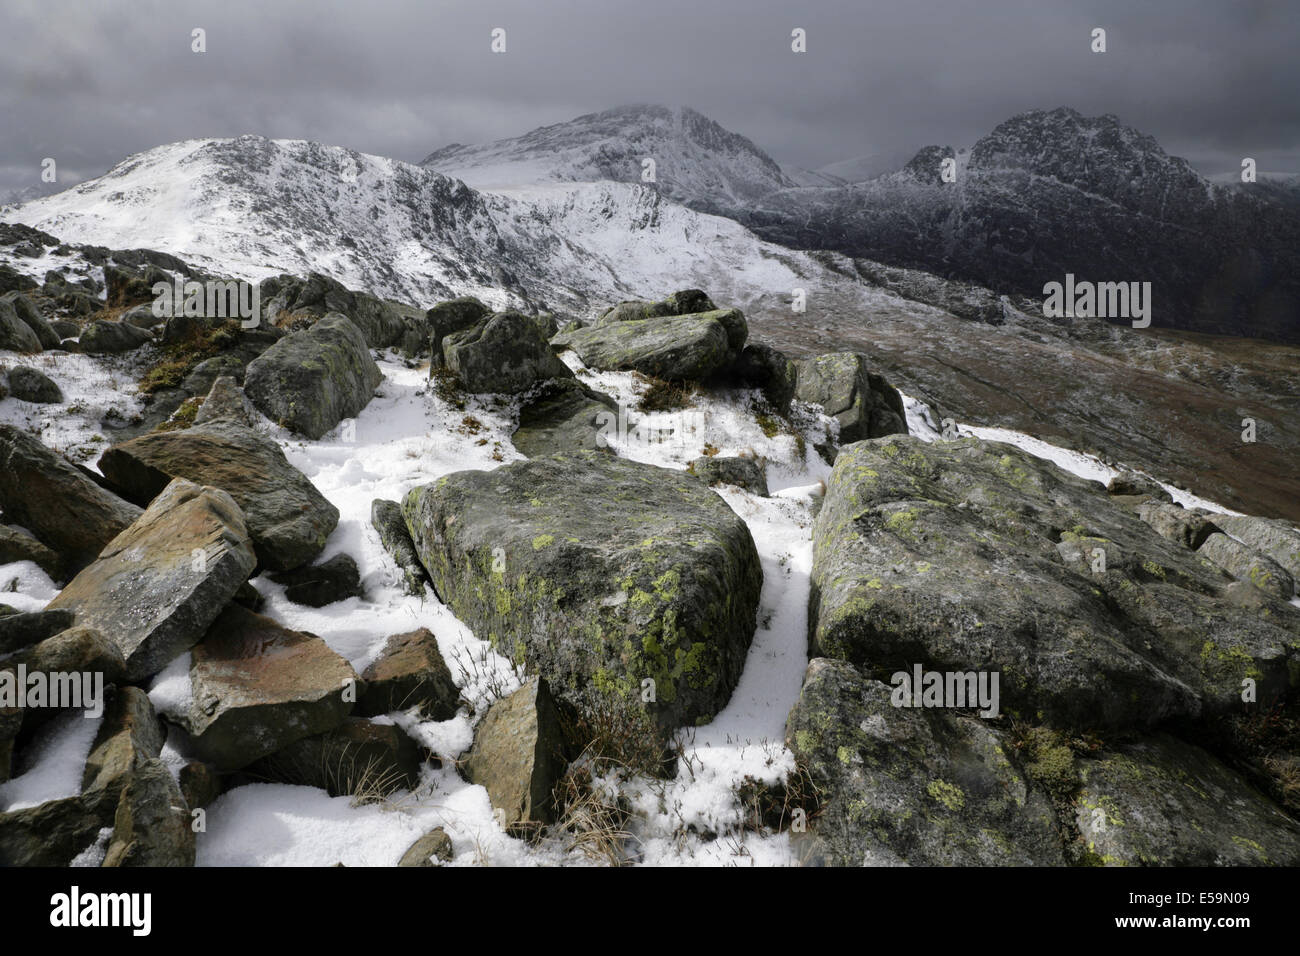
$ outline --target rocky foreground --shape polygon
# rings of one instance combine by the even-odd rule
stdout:
[[[76,793],[28,806],[0,805],[0,864],[193,865],[206,835],[205,814],[268,782],[315,789],[365,805],[416,791],[434,769],[483,787],[499,830],[534,847],[554,840],[603,863],[632,861],[648,810],[632,796],[635,781],[695,778],[683,736],[712,724],[766,661],[752,652],[786,582],[756,543],[750,512],[770,501],[776,466],[749,448],[732,455],[682,429],[688,413],[742,417],[827,476],[795,499],[812,553],[797,637],[806,673],[766,779],[747,777],[730,794],[741,830],[788,842],[796,861],[827,864],[1294,865],[1300,862],[1300,730],[1293,707],[1300,676],[1300,529],[1283,521],[1182,507],[1152,478],[1129,471],[1102,487],[1010,445],[910,431],[906,403],[866,352],[837,352],[797,360],[750,338],[746,316],[690,289],[656,302],[623,302],[592,318],[493,310],[468,297],[423,310],[356,292],[320,275],[264,280],[262,323],[153,314],[151,285],[193,270],[168,256],[106,256],[100,279],[1,275],[0,330],[9,400],[58,411],[65,397],[33,359],[134,356],[145,404],[134,420],[106,422],[92,469],[14,425],[0,425],[0,562],[30,562],[58,586],[45,607],[0,615],[0,693],[23,673],[99,673],[108,693]],[[344,657],[332,636],[293,628],[266,611],[266,580],[288,605],[314,609],[367,598],[367,578],[355,555],[327,548],[341,512],[291,460],[298,447],[347,432],[385,383],[377,357],[427,371],[430,400],[462,411],[461,434],[479,435],[478,402],[503,402],[514,430],[481,468],[454,471],[372,502],[368,516],[400,588],[449,614],[512,666],[518,679],[483,698],[446,661],[432,610],[407,630],[366,634],[377,653]],[[0,787],[36,767],[44,728],[72,707],[0,697]],[[996,701],[898,693],[898,673],[996,675]],[[476,855],[450,822],[415,839],[402,865],[468,862]],[[464,718],[474,731],[454,753],[433,751],[415,726]],[[642,461],[628,449],[671,439],[689,449],[676,468]],[[180,665],[188,682],[184,709],[160,712],[152,699]],[[617,376],[640,383],[638,408],[600,387]],[[671,835],[715,843],[737,836],[686,823]],[[682,412],[674,433],[652,434],[648,423],[662,410]]]

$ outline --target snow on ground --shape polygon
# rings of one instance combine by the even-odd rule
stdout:
[[[76,796],[81,792],[82,773],[103,717],[88,717],[81,711],[60,714],[41,727],[19,753],[13,778],[0,785],[0,811],[12,811],[34,806],[47,801]]]
[[[771,499],[726,486],[716,489],[751,529],[764,571],[758,625],[742,677],[728,704],[709,725],[680,731],[677,776],[672,780],[602,780],[618,790],[635,811],[627,853],[636,862],[652,865],[788,865],[794,862],[787,837],[747,831],[738,788],[747,777],[775,784],[794,767],[782,742],[785,719],[798,694],[805,666],[813,498],[830,469],[812,448],[830,422],[813,408],[795,405],[793,431],[756,416],[756,393],[740,390],[698,397],[683,411],[647,414],[634,410],[646,383],[631,374],[587,371],[571,352],[562,356],[584,381],[614,397],[624,411],[611,418],[608,441],[621,456],[681,470],[704,452],[766,458]],[[401,500],[409,489],[459,469],[490,469],[521,457],[510,444],[518,403],[479,396],[459,411],[436,397],[425,372],[387,355],[379,360],[386,379],[367,408],[318,442],[304,441],[263,420],[258,424],[341,512],[322,558],[346,551],[358,562],[367,595],[317,609],[294,605],[264,576],[252,582],[267,600],[263,612],[292,628],[315,632],[361,672],[392,634],[426,626],[435,634],[448,665],[479,716],[491,701],[517,688],[523,675],[470,632],[427,588],[424,597],[409,596],[369,521],[373,498]],[[231,789],[207,809],[207,832],[198,837],[199,865],[393,865],[415,839],[439,825],[451,836],[458,865],[552,865],[590,862],[562,835],[534,845],[510,838],[497,824],[483,788],[462,781],[451,764],[472,742],[474,718],[465,706],[456,717],[441,723],[395,713],[393,719],[443,760],[442,768],[427,768],[418,787],[366,806],[307,787],[260,783]],[[62,354],[43,366],[69,397],[68,405],[44,408],[10,400],[0,406],[0,419],[38,428],[48,443],[92,449],[107,440],[98,424],[108,410],[125,417],[139,407],[129,364],[111,359]],[[79,792],[80,772],[99,722],[79,718],[54,720],[36,745],[25,749],[21,776],[0,787],[0,801],[22,806]],[[1094,459],[1006,430],[962,425],[960,432],[1017,445],[1087,479],[1106,482],[1116,471]],[[57,592],[55,584],[30,562],[0,566],[0,599],[22,610],[42,608]],[[149,695],[163,714],[178,714],[189,706],[188,654],[154,678]],[[905,398],[909,429],[924,441],[940,437],[927,407]],[[185,734],[175,729],[162,754],[174,773],[185,760]],[[86,848],[86,862],[104,851],[98,844]],[[1221,510],[1172,488],[1175,496]]]

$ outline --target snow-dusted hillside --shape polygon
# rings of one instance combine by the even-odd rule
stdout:
[[[65,192],[12,209],[5,219],[38,227],[67,242],[164,251],[221,274],[254,280],[283,272],[324,272],[352,287],[423,306],[454,295],[473,294],[492,304],[582,310],[627,298],[656,298],[666,289],[695,284],[715,290],[739,306],[788,298],[795,287],[820,290],[868,307],[884,304],[920,308],[827,267],[815,256],[762,241],[733,220],[692,211],[646,186],[609,182],[527,185],[485,193],[429,169],[313,142],[244,138],[195,140],[158,147],[125,160],[104,175]],[[31,261],[26,267],[41,276],[43,263]]]
[[[553,182],[588,182],[602,180],[629,183],[643,183],[644,160],[654,160],[655,184],[664,195],[698,209],[713,210],[744,204],[774,190],[796,185],[775,162],[750,141],[689,108],[670,109],[660,106],[629,106],[579,117],[571,121],[540,128],[524,135],[479,146],[451,145],[431,153],[420,165],[454,176],[479,189]]]

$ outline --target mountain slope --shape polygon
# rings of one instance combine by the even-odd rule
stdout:
[[[691,109],[641,105],[613,109],[530,131],[525,135],[480,146],[451,145],[431,153],[420,165],[455,177],[478,189],[555,182],[583,182],[603,180],[641,184],[644,160],[654,159],[656,185],[665,196],[704,211],[713,212],[756,200],[767,193],[796,185],[775,162],[745,137],[733,133]]]

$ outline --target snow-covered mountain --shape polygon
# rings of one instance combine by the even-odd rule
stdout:
[[[581,310],[632,297],[655,298],[667,289],[697,284],[740,306],[783,307],[795,287],[814,288],[861,306],[912,305],[825,265],[822,258],[762,241],[735,221],[686,209],[646,186],[605,181],[540,184],[487,193],[421,166],[314,143],[245,136],[234,139],[193,140],[159,147],[127,159],[102,176],[60,194],[22,205],[6,218],[50,232],[66,242],[162,250],[220,274],[255,279],[284,272],[324,272],[353,287],[423,306],[453,295],[476,295],[493,304]]]
[[[479,146],[452,145],[434,151],[420,165],[458,178],[472,186],[485,189],[545,183],[606,180],[642,184],[646,160],[654,160],[654,184],[663,195],[699,210],[714,211],[747,204],[770,192],[796,185],[777,163],[745,137],[730,131],[692,109],[641,105],[612,109],[534,130],[524,135]]]

